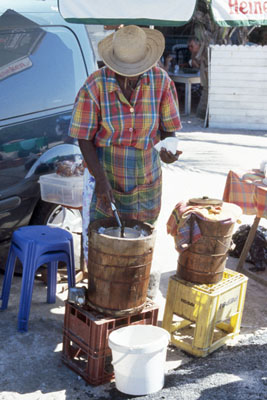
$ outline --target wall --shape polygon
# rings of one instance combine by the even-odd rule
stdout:
[[[209,86],[209,126],[217,128],[267,130],[267,46],[220,46],[216,45],[210,47]]]

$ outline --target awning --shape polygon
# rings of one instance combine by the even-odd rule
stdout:
[[[211,0],[211,6],[213,17],[216,23],[221,26],[226,27],[244,26],[263,25],[267,25],[267,0]]]
[[[196,4],[196,0],[123,0],[58,0],[58,5],[60,13],[67,22],[88,24],[109,25],[116,25],[123,24],[127,25],[132,24],[150,26],[148,25],[163,26],[178,26],[186,24],[191,18],[194,12]]]

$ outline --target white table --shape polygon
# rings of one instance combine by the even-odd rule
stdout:
[[[178,72],[180,73],[175,74],[173,73],[169,73],[170,76],[173,81],[179,83],[184,83],[185,85],[185,115],[186,115],[190,114],[191,110],[191,85],[194,84],[200,84],[200,74],[199,72],[194,74],[189,74]]]

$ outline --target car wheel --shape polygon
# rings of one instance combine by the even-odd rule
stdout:
[[[82,216],[80,210],[76,209],[68,208],[58,205],[51,203],[40,201],[37,206],[31,219],[30,224],[33,225],[46,225],[55,227],[59,227],[67,230],[73,233],[82,233]]]

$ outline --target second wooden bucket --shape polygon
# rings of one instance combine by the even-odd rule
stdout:
[[[193,243],[184,251],[179,256],[178,261],[177,276],[187,281],[203,284],[214,284],[223,279],[223,275],[228,253],[231,245],[233,232],[236,221],[240,218],[242,211],[240,207],[231,203],[224,203],[219,200],[204,198],[200,199],[191,199],[189,204],[202,206],[215,205],[219,203],[221,210],[217,219],[205,219],[201,218],[195,214],[190,218],[196,218],[201,233],[201,237],[197,242]]]
[[[197,242],[190,245],[188,249],[184,251],[179,255],[178,262],[177,275],[183,279],[194,283],[211,284],[217,283],[222,279],[228,252],[231,244],[232,235],[235,223],[229,223],[225,224],[220,221],[207,221],[196,217],[202,236]]]
[[[88,274],[88,302],[90,306],[99,311],[109,315],[117,316],[131,314],[140,311],[145,305],[151,267],[154,246],[156,234],[153,227],[148,224],[133,220],[125,220],[125,226],[131,228],[137,228],[145,233],[146,237],[142,235],[137,238],[123,238],[110,236],[105,233],[105,229],[117,226],[115,218],[108,218],[94,221],[90,224],[89,229]],[[102,228],[104,233],[100,233]]]

